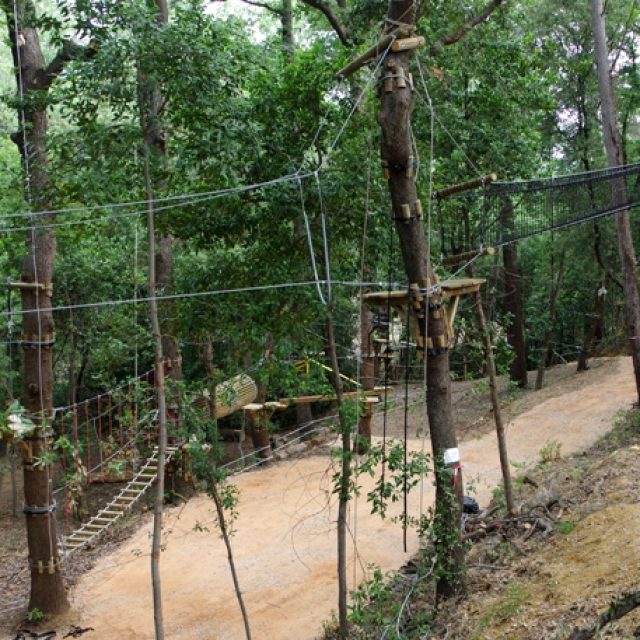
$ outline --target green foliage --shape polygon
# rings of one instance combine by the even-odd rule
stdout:
[[[45,615],[43,611],[37,608],[33,608],[27,612],[26,619],[30,622],[39,622],[44,619]]]
[[[389,504],[395,503],[401,500],[406,492],[411,492],[430,471],[430,455],[417,451],[406,451],[406,461],[404,447],[402,443],[389,440],[386,444],[371,447],[367,453],[360,461],[356,476],[364,472],[372,477],[380,473],[373,489],[368,492],[367,499],[371,506],[371,512],[379,514],[382,518],[386,517]],[[383,464],[385,471],[383,475],[379,470]]]
[[[611,451],[637,442],[640,437],[640,411],[636,409],[631,410],[619,413],[614,421],[612,429],[602,437],[598,444],[607,450]]]
[[[564,535],[567,535],[573,531],[577,523],[576,521],[572,520],[559,520],[556,526],[559,532]]]
[[[481,638],[480,634],[488,627],[493,624],[501,624],[515,617],[521,610],[527,599],[527,595],[519,584],[512,580],[507,586],[506,593],[503,594],[501,601],[489,610],[482,618],[480,622],[473,632],[472,638]]]
[[[548,441],[539,451],[538,455],[542,464],[547,464],[559,460],[561,457],[561,443],[555,440]]]

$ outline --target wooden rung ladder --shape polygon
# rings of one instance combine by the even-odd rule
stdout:
[[[61,553],[68,556],[98,538],[104,531],[126,515],[132,507],[146,492],[155,482],[157,476],[158,450],[156,446],[150,456],[127,485],[120,491],[116,497],[86,523],[63,539],[61,543]],[[182,444],[167,446],[165,459],[167,463],[175,453],[180,450]]]

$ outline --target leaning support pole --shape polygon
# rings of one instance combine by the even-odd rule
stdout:
[[[515,506],[513,496],[513,488],[510,470],[505,431],[497,389],[497,379],[492,340],[486,321],[480,292],[478,290],[474,295],[479,327],[482,335],[486,363],[489,381],[490,394],[496,430],[506,504],[508,513],[512,515],[515,514]],[[471,264],[467,269],[468,276],[473,278],[473,268]]]

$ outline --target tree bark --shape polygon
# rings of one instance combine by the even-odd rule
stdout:
[[[330,301],[327,310],[327,347],[330,358],[332,373],[332,383],[335,391],[338,408],[340,429],[342,442],[340,479],[338,493],[337,548],[338,561],[337,565],[338,573],[338,603],[339,637],[343,640],[347,640],[349,636],[347,616],[348,612],[347,557],[347,509],[350,496],[351,466],[351,446],[350,427],[345,418],[342,410],[343,398],[343,386],[338,363],[331,303]]]
[[[507,329],[507,339],[514,352],[515,358],[510,367],[510,379],[516,382],[520,388],[525,388],[528,384],[528,378],[526,348],[524,333],[524,319],[521,289],[521,276],[518,265],[516,244],[508,244],[503,247],[504,287],[504,298],[503,302],[504,310],[511,315],[511,323]],[[511,229],[513,225],[513,203],[508,199],[501,211],[501,223],[504,229]]]
[[[362,391],[369,391],[374,389],[375,383],[374,375],[375,371],[375,362],[374,349],[371,338],[373,328],[371,311],[365,303],[361,301],[360,310],[360,349],[361,365],[360,378],[362,387]],[[372,409],[370,405],[365,405],[359,417],[358,432],[355,444],[355,449],[360,455],[364,455],[371,446],[371,434]]]
[[[24,479],[24,495],[31,582],[29,609],[38,609],[47,614],[59,613],[68,607],[63,581],[63,567],[58,548],[57,522],[51,484],[51,464],[46,456],[51,444],[53,405],[52,391],[53,379],[52,351],[54,338],[54,322],[51,310],[51,291],[56,249],[55,230],[32,230],[27,233],[26,250],[21,279],[34,285],[32,289],[22,289],[23,333],[24,347],[23,404],[27,414],[38,428],[22,444]],[[3,0],[16,75],[17,88],[20,99],[18,133],[12,138],[20,150],[25,180],[25,199],[34,210],[49,211],[53,209],[46,144],[48,121],[45,105],[39,109],[33,105],[43,105],[43,99],[34,99],[34,91],[40,89],[46,93],[47,87],[39,87],[39,81],[46,68],[37,30],[33,27],[36,8],[31,0],[19,0],[15,3]],[[54,214],[48,214],[38,218],[38,224],[54,223]],[[34,507],[46,510],[43,514],[32,512]]]
[[[210,492],[215,504],[220,530],[227,552],[227,556],[237,599],[240,609],[244,627],[246,640],[251,640],[251,633],[248,615],[246,609],[236,570],[230,538],[229,531],[227,527],[223,504],[217,488],[217,481],[214,479],[210,484]]]
[[[558,269],[556,277],[552,272],[552,279],[549,303],[549,326],[546,330],[540,352],[538,368],[536,378],[535,389],[538,390],[542,389],[544,378],[545,369],[548,362],[550,352],[551,338],[553,334],[555,321],[557,316],[557,300],[564,271],[565,247],[563,246],[560,255]]]
[[[446,332],[441,296],[435,292],[428,299],[422,295],[415,296],[413,302],[417,306],[422,345],[429,353],[427,361],[427,408],[436,481],[436,521],[445,534],[437,536],[436,551],[446,564],[446,570],[441,572],[437,584],[437,598],[446,598],[460,593],[464,587],[463,569],[464,550],[460,540],[460,521],[462,505],[462,483],[455,430],[452,417],[448,346],[450,337]],[[381,141],[381,157],[388,170],[388,183],[392,206],[392,213],[400,240],[402,258],[410,286],[422,291],[435,284],[422,222],[414,173],[412,169],[413,157],[410,124],[414,103],[413,94],[409,81],[409,62],[413,56],[413,51],[391,52],[386,57],[382,72],[383,76],[404,76],[406,82],[398,82],[394,77],[382,82],[383,88],[380,92],[381,105],[378,117],[382,132]],[[389,3],[388,19],[391,26],[399,21],[408,25],[415,25],[417,9],[411,0],[399,0]],[[454,457],[447,469],[442,464],[445,455]]]
[[[164,640],[165,634],[164,630],[160,566],[160,557],[162,542],[162,529],[165,488],[165,469],[167,441],[167,414],[165,380],[165,355],[163,349],[163,335],[161,328],[156,297],[158,293],[155,218],[154,201],[156,188],[163,188],[163,176],[154,180],[152,176],[151,156],[152,152],[164,164],[166,151],[166,141],[159,117],[162,100],[157,82],[150,78],[150,70],[139,67],[138,78],[138,86],[140,94],[140,120],[144,149],[144,179],[147,204],[148,261],[149,310],[154,343],[155,365],[155,388],[158,412],[159,430],[157,447],[158,457],[152,538],[151,560],[154,626],[156,640]],[[168,7],[165,0],[150,0],[149,5],[157,10],[156,19],[159,29],[168,23]],[[171,254],[170,241],[165,247],[169,255],[164,258],[164,278],[170,277]]]
[[[183,376],[181,352],[177,335],[176,311],[174,302],[170,300],[165,300],[162,305],[162,309],[159,319],[161,325],[162,335],[163,354],[168,366],[167,376],[173,380],[182,380]],[[173,257],[173,238],[169,235],[162,235],[157,239],[155,256],[156,284],[159,295],[166,295],[172,293]],[[155,193],[162,192],[161,185],[156,184]]]
[[[281,28],[283,52],[286,61],[291,62],[293,61],[295,46],[293,27],[293,13],[292,0],[282,0],[281,11],[280,9]]]
[[[628,209],[623,209],[628,202],[624,180],[620,178],[612,181],[612,203],[615,209],[620,209],[615,218],[617,238],[622,271],[625,303],[625,321],[632,352],[638,401],[640,404],[640,296],[636,273],[636,256],[631,231]],[[609,54],[606,36],[603,4],[602,0],[590,0],[601,106],[603,134],[609,168],[625,164],[619,130],[608,58]]]
[[[486,322],[481,293],[477,292],[474,296],[479,326],[483,341],[487,373],[489,380],[489,386],[496,431],[506,505],[509,514],[515,514],[515,505],[513,495],[513,487],[510,469],[504,424],[498,395],[496,370],[493,345],[490,332]],[[473,278],[473,267],[471,264],[467,269],[468,276]]]

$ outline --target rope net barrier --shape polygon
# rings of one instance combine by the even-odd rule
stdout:
[[[499,247],[549,231],[561,229],[640,206],[640,163],[566,176],[511,182],[494,182],[475,192],[455,195],[438,199],[439,232],[440,254],[444,256],[461,254],[485,247]],[[623,194],[623,206],[614,205],[614,190]]]

